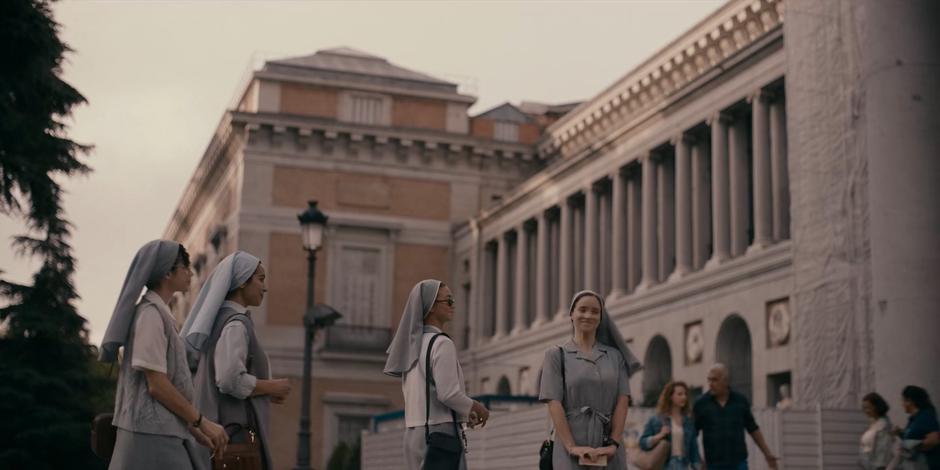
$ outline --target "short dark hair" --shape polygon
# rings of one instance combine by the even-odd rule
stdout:
[[[928,410],[935,409],[930,399],[927,391],[921,387],[913,385],[907,385],[902,392],[902,397],[910,401],[920,410]]]
[[[863,397],[863,401],[870,403],[873,407],[878,417],[881,417],[886,415],[890,409],[889,405],[883,397],[877,393],[873,392],[867,394]]]
[[[181,266],[188,268],[191,266],[190,256],[184,246],[180,243],[176,258],[168,273],[171,272]],[[161,278],[156,281],[146,283],[147,290],[153,290],[157,288],[162,280]]]

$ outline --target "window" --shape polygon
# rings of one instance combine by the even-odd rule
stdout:
[[[386,125],[390,124],[390,98],[386,96],[373,94],[343,92],[340,95],[340,113],[339,117],[341,121],[370,125]]]
[[[381,258],[382,254],[380,249],[376,248],[357,246],[342,246],[340,254],[339,266],[343,267],[337,270],[340,276],[336,304],[338,310],[344,314],[344,324],[358,326],[386,326],[387,321],[378,321],[378,315],[388,313],[380,309],[380,299]]]
[[[362,430],[368,429],[370,422],[369,416],[359,416],[339,415],[337,422],[337,443],[343,442],[352,447],[360,438],[360,434]]]
[[[494,139],[497,140],[511,142],[518,142],[519,138],[518,139],[519,128],[518,124],[507,122],[496,121],[494,125]]]
[[[352,122],[367,124],[378,124],[382,122],[383,106],[382,99],[370,97],[353,97],[352,104],[352,112],[351,117]]]

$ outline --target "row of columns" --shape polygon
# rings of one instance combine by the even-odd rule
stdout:
[[[683,133],[669,142],[669,152],[649,152],[627,167],[619,168],[599,181],[561,199],[556,206],[542,211],[496,239],[495,273],[484,269],[484,275],[495,274],[496,280],[494,302],[484,304],[495,308],[491,332],[495,338],[520,333],[530,326],[527,312],[534,309],[532,323],[536,325],[567,316],[568,302],[576,289],[589,288],[613,297],[645,290],[663,282],[678,279],[694,271],[719,265],[730,259],[789,238],[789,211],[784,100],[762,91],[748,98],[751,122],[722,111],[707,119],[709,149],[702,133]],[[534,273],[529,262],[530,235],[534,235]],[[514,243],[513,262],[509,259],[512,239]],[[535,295],[524,295],[533,286]],[[753,223],[753,241],[749,231]],[[513,329],[509,329],[511,313]]]

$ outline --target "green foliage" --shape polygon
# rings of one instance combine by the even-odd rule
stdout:
[[[352,447],[344,442],[340,442],[335,446],[327,465],[327,470],[360,470],[361,466],[361,443],[358,439]]]
[[[86,320],[76,310],[73,303],[79,297],[71,281],[76,267],[70,244],[71,226],[63,215],[61,178],[90,171],[77,157],[91,150],[66,138],[64,121],[74,106],[85,102],[80,93],[60,78],[63,54],[70,49],[58,39],[58,25],[53,21],[48,0],[7,0],[0,2],[0,214],[24,219],[31,234],[14,238],[13,244],[19,254],[40,259],[42,264],[29,285],[0,280],[0,437],[0,469],[105,468],[105,463],[95,458],[90,451],[90,422],[95,414],[113,407],[113,380],[109,379],[108,368],[95,362],[96,350],[88,344]]]

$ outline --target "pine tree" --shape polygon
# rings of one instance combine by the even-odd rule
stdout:
[[[69,242],[71,227],[63,214],[61,178],[90,172],[89,168],[77,158],[91,149],[67,138],[63,121],[75,106],[86,102],[83,96],[60,78],[63,56],[70,48],[61,42],[48,0],[5,0],[0,3],[0,214],[26,222],[29,233],[15,238],[13,245],[20,255],[41,259],[41,265],[29,285],[0,280],[0,418],[0,469],[104,468],[104,463],[92,456],[89,443],[90,421],[95,413],[110,408],[114,385],[107,379],[107,370],[95,362],[95,349],[89,345],[86,321],[72,305],[79,298],[71,281],[76,265]]]

